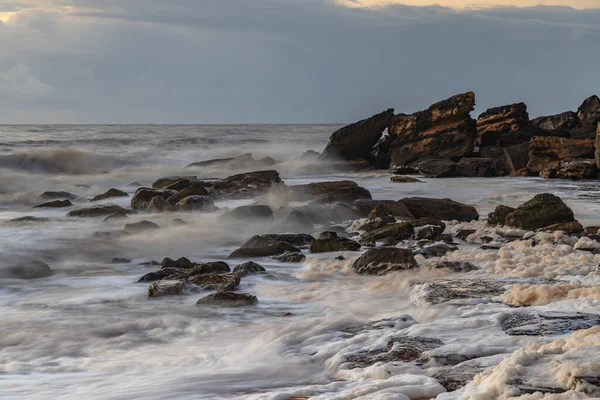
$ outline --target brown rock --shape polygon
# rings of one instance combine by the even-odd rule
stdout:
[[[367,243],[385,239],[392,240],[394,244],[401,241],[411,238],[414,233],[414,225],[410,222],[401,222],[387,225],[384,226],[361,235],[361,240]]]
[[[148,297],[153,298],[175,295],[180,295],[183,293],[185,286],[184,282],[175,280],[160,280],[152,283],[149,288],[148,293]]]
[[[154,197],[159,196],[166,200],[175,193],[173,191],[161,190],[149,188],[142,187],[137,189],[133,196],[131,200],[131,208],[135,210],[147,210],[149,206],[150,202]]]
[[[157,189],[165,189],[172,185],[175,185],[179,188],[172,188],[172,190],[181,190],[189,185],[191,179],[195,179],[197,177],[182,177],[176,176],[174,177],[167,177],[161,178],[157,180],[152,184],[152,188]]]
[[[241,276],[236,274],[199,274],[190,277],[188,281],[204,289],[209,290],[214,290],[220,292],[224,292],[233,291],[238,286],[240,282]]]
[[[446,159],[428,159],[422,161],[417,164],[418,171],[423,175],[429,177],[435,178],[439,178],[452,177],[456,175],[456,171],[457,165],[454,161]]]
[[[150,201],[148,205],[148,211],[156,213],[167,211],[171,206],[163,197],[159,196],[154,196]]]
[[[333,202],[338,201],[351,203],[359,199],[371,199],[372,197],[368,190],[351,181],[334,181],[330,182],[321,182],[302,185],[297,185],[288,187],[291,194],[292,198],[299,201],[314,200],[321,202]]]
[[[523,229],[530,230],[544,228],[556,224],[569,223],[575,221],[573,211],[558,197],[549,193],[543,193],[535,196],[530,200],[522,204],[514,211],[507,215],[506,220],[506,225]]]
[[[423,182],[420,180],[412,177],[406,176],[396,175],[390,177],[390,181],[396,183],[410,183]]]
[[[183,211],[213,211],[217,209],[214,205],[214,200],[209,196],[188,196],[180,201],[176,204],[176,208]]]
[[[547,168],[540,172],[539,176],[545,179],[567,179],[571,180],[594,179],[598,177],[598,169],[595,160],[589,159],[575,159],[573,160],[568,160],[562,161],[553,167]]]
[[[582,158],[594,158],[594,140],[590,139],[570,139],[555,137],[535,137],[530,141],[529,158],[527,169],[532,173],[538,173],[545,169],[555,167],[562,161],[567,159]]]
[[[479,219],[479,215],[474,207],[470,206],[448,199],[438,199],[414,197],[398,200],[403,203],[416,218],[422,218],[429,217],[441,220],[454,220],[468,222]]]
[[[597,234],[600,229],[600,226],[596,225],[597,226],[589,226],[584,228],[584,231],[589,234]]]
[[[67,214],[68,217],[95,217],[108,216],[120,212],[127,214],[135,213],[135,211],[129,210],[117,205],[101,205],[97,206],[74,210]]]
[[[316,239],[311,242],[309,249],[309,253],[319,253],[339,251],[356,251],[360,250],[361,246],[360,244],[353,240],[337,236],[337,233],[333,232],[324,232]]]
[[[175,194],[167,199],[168,203],[173,205],[186,198],[190,196],[206,196],[209,194],[205,187],[201,184],[197,184],[191,183],[189,186],[179,191]]]
[[[195,304],[198,306],[210,306],[233,307],[246,306],[253,305],[259,303],[256,297],[252,295],[242,293],[224,292],[220,292],[213,294],[209,295],[202,298]]]
[[[220,194],[230,198],[242,198],[255,197],[261,194],[267,193],[271,189],[279,187],[283,184],[278,172],[273,170],[268,170],[264,171],[257,171],[234,175],[215,183],[211,194]]]
[[[570,221],[572,222],[554,224],[541,229],[547,231],[562,231],[568,234],[578,234],[583,232],[584,230],[583,226],[577,221]]]
[[[34,206],[34,208],[61,208],[73,206],[73,205],[70,200],[55,200],[53,201],[52,201],[41,204]]]
[[[502,205],[498,205],[493,212],[488,214],[487,223],[494,226],[501,225],[505,225],[507,216],[515,210],[515,208],[510,207]]]
[[[111,188],[106,192],[102,194],[96,196],[91,199],[92,202],[102,200],[109,198],[118,197],[130,197],[127,193],[117,189],[113,188]]]
[[[415,218],[405,205],[399,202],[391,200],[377,200],[361,199],[354,202],[354,206],[362,216],[366,217],[373,209],[380,205],[382,206],[384,211],[392,215],[398,219],[403,220],[411,220]]]
[[[477,120],[477,134],[479,138],[487,132],[500,132],[500,133],[517,131],[527,126],[529,122],[529,115],[527,111],[527,107],[523,102],[499,107],[491,108],[482,113]]]
[[[567,111],[560,114],[553,115],[547,116],[539,117],[531,121],[533,125],[538,127],[547,131],[568,131],[576,128],[580,126],[580,123],[576,112],[571,111]]]
[[[577,115],[581,125],[595,127],[600,120],[600,99],[597,95],[593,95],[585,100],[579,108],[578,107]]]
[[[491,158],[462,158],[457,165],[456,170],[456,175],[464,177],[492,177],[502,175],[502,168],[497,161]]]
[[[355,261],[352,267],[358,274],[365,275],[384,275],[391,271],[395,271],[416,268],[418,265],[411,250],[401,249],[393,247],[381,247],[383,248],[371,249],[367,251]]]

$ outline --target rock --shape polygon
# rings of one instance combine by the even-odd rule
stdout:
[[[427,159],[418,163],[417,166],[419,173],[427,177],[435,178],[439,178],[452,177],[456,175],[456,169],[457,165],[454,161],[446,159]]]
[[[429,375],[434,379],[449,392],[453,392],[458,390],[465,386],[473,380],[473,378],[485,369],[481,368],[464,366],[456,366],[456,367],[440,369]]]
[[[411,292],[411,296],[417,304],[440,304],[453,301],[468,299],[490,299],[506,292],[504,287],[505,283],[494,280],[472,279],[461,279],[459,280],[436,280],[415,285]]]
[[[127,264],[131,262],[131,260],[130,259],[122,258],[114,258],[111,260],[111,264]]]
[[[539,194],[527,202],[522,204],[514,211],[507,215],[505,225],[527,230],[533,230],[543,228],[555,224],[571,222],[575,220],[573,212],[560,198],[552,194],[546,193]]]
[[[420,180],[412,177],[399,175],[395,175],[390,177],[390,181],[396,183],[410,183],[423,182]]]
[[[469,236],[477,232],[475,229],[460,229],[455,236],[464,241],[466,241]],[[489,222],[489,215],[488,217],[488,224]]]
[[[52,201],[37,205],[33,208],[61,208],[73,206],[73,204],[68,200],[56,200]]]
[[[372,197],[369,191],[361,187],[353,181],[332,181],[330,182],[321,182],[302,185],[290,186],[288,188],[293,199],[300,201],[312,200],[331,203],[337,201],[351,203],[359,199],[371,199]]]
[[[559,223],[548,226],[542,229],[545,231],[562,231],[568,234],[578,234],[584,232],[584,227],[577,221],[573,221],[566,223]]]
[[[440,262],[434,263],[428,266],[432,269],[449,269],[455,272],[468,272],[473,271],[479,269],[472,264],[472,263],[464,261],[444,261]]]
[[[227,212],[223,214],[218,218],[221,220],[230,220],[234,221],[245,220],[271,220],[275,217],[273,211],[268,205],[248,205],[238,207],[231,211]]]
[[[276,216],[277,221],[270,231],[275,232],[294,232],[307,233],[313,231],[314,225],[311,217],[306,213],[298,210],[283,208],[278,210]]]
[[[410,222],[401,222],[384,226],[378,229],[366,233],[361,236],[361,240],[368,242],[372,242],[385,239],[389,237],[393,238],[397,242],[403,241],[409,239],[413,236],[414,232],[414,225]]]
[[[321,153],[318,152],[313,150],[307,150],[300,156],[296,159],[303,161],[317,161]]]
[[[164,212],[168,210],[172,207],[168,202],[167,200],[160,196],[156,196],[151,199],[147,209],[149,212],[158,213]]]
[[[303,262],[306,258],[305,254],[294,252],[285,252],[285,253],[275,256],[271,257],[274,259],[281,262],[298,263]]]
[[[388,213],[384,205],[378,204],[369,214],[367,223],[361,226],[360,229],[369,232],[383,227],[389,224],[395,223],[397,221],[392,214]]]
[[[30,216],[25,216],[23,217],[15,218],[5,222],[7,223],[11,223],[28,222],[47,222],[51,220],[49,218]]]
[[[204,168],[235,169],[260,168],[273,166],[277,162],[269,157],[257,160],[254,159],[251,153],[246,153],[235,157],[217,159],[213,159],[192,163],[185,167],[188,168],[192,167],[197,168],[204,167]]]
[[[509,173],[514,176],[518,176],[517,171],[526,169],[527,165],[529,161],[529,151],[530,145],[529,141],[524,143],[504,148],[504,159],[506,168]]]
[[[310,235],[306,234],[265,234],[263,235],[256,235],[251,238],[247,241],[240,247],[245,248],[258,248],[275,244],[280,242],[284,242],[294,246],[300,247],[309,246],[314,239],[314,237]]]
[[[162,281],[153,282],[150,286],[148,292],[148,297],[153,298],[175,295],[180,295],[183,293],[185,286],[184,282],[180,281],[172,280],[160,280]]]
[[[236,266],[233,271],[234,274],[237,274],[243,277],[244,276],[252,274],[258,274],[266,272],[266,270],[264,267],[257,263],[250,261]]]
[[[578,109],[577,116],[582,126],[589,126],[595,128],[600,120],[600,99],[597,95],[593,95],[585,100]]]
[[[279,242],[264,246],[248,248],[242,248],[238,249],[231,253],[229,257],[227,257],[231,259],[236,258],[243,258],[262,257],[273,256],[282,254],[286,252],[301,252],[299,249],[286,242]]]
[[[200,184],[191,184],[185,188],[179,191],[167,199],[167,203],[174,205],[187,197],[192,196],[208,196],[209,194],[205,187]]]
[[[96,196],[91,199],[92,202],[103,200],[108,198],[121,197],[130,197],[127,193],[117,189],[113,188],[111,188],[106,192],[102,194]]]
[[[120,206],[116,205],[112,205],[102,205],[96,206],[80,209],[74,210],[68,213],[66,217],[94,217],[111,216],[117,213],[130,214],[135,213],[135,211],[126,209]]]
[[[502,205],[498,205],[494,211],[488,214],[487,223],[490,225],[495,226],[502,225],[506,225],[506,219],[509,214],[517,209],[510,207]]]
[[[162,260],[161,264],[161,268],[164,269],[168,268],[181,269],[185,269],[185,270],[194,268],[195,264],[185,257],[180,257],[180,258],[176,260],[172,260],[171,258],[167,257]]]
[[[456,175],[463,177],[494,177],[503,175],[502,168],[495,159],[487,158],[462,158],[457,165],[456,170]]]
[[[587,329],[600,324],[600,315],[576,312],[552,312],[554,311],[538,312],[526,312],[512,313],[501,321],[501,326],[505,333],[512,336],[516,335],[525,336],[549,336],[562,335],[579,330]]]
[[[220,292],[206,296],[198,300],[196,304],[198,306],[210,306],[233,307],[256,305],[258,301],[256,297],[252,295],[241,293],[224,292]]]
[[[390,200],[375,200],[362,199],[354,201],[354,208],[357,209],[362,216],[368,216],[372,210],[378,206],[382,206],[384,211],[392,215],[400,220],[411,220],[415,219],[415,218],[405,205],[399,202]]]
[[[479,138],[487,132],[498,132],[500,133],[517,131],[526,127],[529,123],[529,115],[527,111],[527,107],[523,102],[499,107],[491,108],[482,113],[477,120],[477,134]]]
[[[103,221],[106,222],[112,220],[124,219],[129,218],[127,214],[128,213],[126,213],[122,211],[118,211],[106,217]]]
[[[358,274],[365,275],[384,275],[389,272],[407,269],[417,268],[418,265],[411,250],[389,247],[382,247],[368,250],[353,263],[352,267]]]
[[[283,186],[283,182],[280,178],[278,172],[273,170],[267,170],[265,171],[257,171],[234,175],[215,183],[212,193],[221,194],[229,198],[243,198],[254,197],[266,193],[272,189]]]
[[[218,261],[216,262],[211,262],[200,264],[194,264],[193,268],[188,268],[185,273],[187,277],[203,274],[226,274],[232,272],[228,264],[222,261]]]
[[[157,196],[161,197],[166,200],[175,193],[172,191],[161,190],[142,187],[137,189],[133,196],[131,200],[131,208],[135,210],[147,210],[152,199]]]
[[[63,191],[47,191],[39,195],[40,198],[45,199],[53,200],[56,199],[63,199],[72,200],[72,201],[77,199],[77,196],[69,192]]]
[[[239,285],[241,277],[240,275],[232,274],[198,274],[200,275],[195,275],[189,278],[189,282],[190,282],[206,290],[214,290],[218,292],[226,292],[233,291]]]
[[[217,209],[214,205],[214,200],[209,196],[188,196],[180,201],[176,204],[176,208],[182,211],[205,211],[207,212],[214,211]]]
[[[23,279],[29,280],[36,279],[45,278],[53,275],[54,273],[48,264],[40,261],[30,261],[28,262],[24,262],[20,264],[9,266],[4,268],[0,267],[0,278]]]
[[[562,161],[568,159],[585,158],[590,159],[594,158],[594,139],[570,139],[555,137],[535,137],[530,141],[529,154],[529,161],[526,168],[532,173],[538,173],[543,170],[548,168],[555,167]]]
[[[319,159],[336,160],[342,159],[346,160],[363,159],[368,158],[373,148],[382,136],[384,131],[390,126],[394,113],[393,108],[364,120],[346,126],[338,130],[331,135],[329,142]]]
[[[136,283],[144,283],[158,281],[164,279],[168,277],[173,274],[171,273],[174,271],[168,270],[159,270],[161,271],[157,271],[151,272],[146,274],[140,278],[138,280]]]
[[[474,207],[470,206],[448,199],[438,199],[414,197],[412,198],[405,198],[398,201],[404,204],[413,215],[417,218],[423,218],[430,217],[440,220],[449,221],[454,220],[466,222],[479,219],[479,215]]]
[[[595,141],[595,149],[596,147],[595,154],[595,160],[597,168],[600,169],[600,122],[597,127],[597,129]]]
[[[560,114],[548,116],[539,117],[531,121],[534,126],[538,127],[547,131],[565,131],[567,132],[580,126],[580,123],[576,112],[568,111]]]
[[[435,257],[439,257],[444,255],[449,252],[456,251],[458,248],[455,244],[436,242],[434,243],[427,244],[421,247],[418,247],[414,250],[415,254],[419,254],[426,258]]]
[[[387,135],[382,137],[374,147],[371,153],[371,157],[368,158],[372,166],[376,169],[387,169],[390,167],[391,157],[391,148],[393,140],[391,136]]]
[[[589,159],[575,159],[569,160],[564,160],[553,166],[540,171],[539,176],[545,179],[567,179],[571,180],[594,179],[598,177],[598,169],[595,160]]]
[[[175,176],[173,177],[167,177],[161,178],[155,181],[152,185],[152,189],[165,189],[169,188],[172,190],[179,191],[190,185],[191,179],[195,179],[197,177],[185,177]]]
[[[476,122],[468,115],[475,107],[475,96],[473,92],[468,92],[463,94],[457,95],[433,105],[426,110],[409,115],[399,114],[393,118],[389,131],[393,138],[391,162],[391,166],[406,166],[430,158],[457,159],[469,155],[473,150],[474,141],[476,134]]]
[[[306,206],[302,206],[295,208],[295,211],[299,211],[306,217],[307,221],[313,224],[326,225],[334,225],[345,221],[358,219],[360,216],[359,212],[353,208],[343,203],[336,202],[332,204],[327,204],[316,202],[312,202]]]
[[[600,228],[600,226],[596,225],[592,226],[589,226],[584,228],[584,231],[589,234],[596,234],[599,232]]]
[[[153,222],[145,220],[143,220],[136,223],[127,224],[123,227],[126,232],[133,233],[137,233],[145,231],[160,229],[160,226],[156,224]]]
[[[362,245],[354,241],[346,238],[339,237],[336,232],[324,232],[319,238],[312,241],[309,248],[309,253],[319,253],[339,251],[358,251]]]
[[[439,240],[446,227],[446,226],[442,221],[431,218],[422,218],[411,222],[415,228],[415,238],[419,240]]]

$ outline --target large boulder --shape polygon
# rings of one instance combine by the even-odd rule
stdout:
[[[322,182],[291,186],[288,186],[292,199],[300,201],[313,200],[321,202],[344,202],[351,203],[359,199],[371,199],[372,197],[369,191],[352,181],[332,181],[330,182]]]
[[[157,196],[161,197],[166,200],[170,197],[175,193],[174,191],[162,190],[143,187],[138,188],[131,199],[131,208],[135,210],[148,210],[149,205],[152,199]]]
[[[102,194],[100,194],[92,198],[93,199],[89,200],[93,202],[103,200],[108,198],[121,197],[129,197],[129,195],[125,192],[118,189],[112,188]]]
[[[152,283],[148,290],[148,297],[152,298],[156,298],[166,296],[181,295],[184,291],[185,287],[185,283],[183,281],[173,280],[161,280]]]
[[[354,202],[354,208],[364,217],[369,215],[372,210],[379,206],[387,213],[388,213],[400,220],[410,220],[415,219],[414,215],[410,212],[406,206],[400,202],[391,200],[381,200],[359,199]]]
[[[233,291],[240,284],[241,276],[236,274],[198,274],[188,278],[188,282],[192,283],[206,290],[214,290],[218,292],[224,292]]]
[[[110,205],[104,205],[96,206],[74,210],[68,213],[66,217],[88,217],[92,218],[112,215],[116,213],[120,213],[129,214],[135,213],[135,211],[127,209],[117,205]]]
[[[244,173],[231,176],[214,184],[211,194],[218,195],[230,198],[251,198],[266,193],[272,189],[282,186],[283,182],[280,177],[278,172],[273,170],[267,170],[263,171],[257,171]]]
[[[157,189],[165,189],[169,188],[172,190],[181,190],[188,186],[192,179],[194,179],[197,177],[186,177],[175,176],[171,177],[167,177],[161,178],[152,183],[152,188]]]
[[[593,139],[569,139],[557,137],[535,137],[530,141],[529,152],[529,160],[526,168],[532,173],[535,174],[547,168],[556,167],[562,160],[581,158],[593,159],[595,150]]]
[[[412,198],[405,198],[398,201],[404,204],[417,219],[429,217],[441,220],[454,220],[468,222],[479,219],[479,215],[475,208],[449,199],[438,199],[414,197]]]
[[[225,292],[220,292],[218,293],[210,294],[198,300],[196,304],[198,306],[211,306],[232,307],[247,306],[256,304],[259,302],[255,296],[243,293]]]
[[[479,138],[487,132],[496,132],[501,133],[518,131],[526,127],[529,123],[529,116],[526,104],[522,103],[516,103],[514,104],[491,108],[482,113],[477,120],[477,134]]]
[[[243,277],[244,276],[252,274],[258,274],[265,273],[266,269],[261,265],[251,261],[234,266],[233,274],[237,274]]]
[[[214,200],[209,196],[188,196],[180,201],[176,204],[176,208],[183,211],[214,211],[217,209],[214,205]]]
[[[368,250],[353,263],[352,267],[358,274],[365,275],[384,275],[391,271],[395,271],[416,268],[418,265],[411,250],[392,247],[381,247],[383,248],[372,249]]]
[[[325,232],[316,239],[311,242],[309,249],[309,253],[319,253],[339,251],[356,251],[360,250],[361,246],[360,244],[350,239],[340,237],[334,232]]]
[[[593,95],[585,100],[579,107],[577,112],[577,116],[582,126],[588,126],[594,129],[600,120],[600,99],[597,95]]]
[[[558,197],[552,194],[545,193],[534,196],[534,198],[520,205],[517,209],[506,216],[506,225],[522,229],[533,230],[547,227],[551,225],[571,222],[575,221],[573,211]]]
[[[447,159],[428,159],[424,160],[417,164],[417,168],[419,173],[427,177],[438,178],[452,177],[456,175],[457,163],[451,160]]]
[[[342,159],[346,160],[363,159],[368,158],[373,148],[382,136],[384,131],[389,127],[394,114],[394,109],[389,109],[381,113],[341,128],[331,135],[329,142],[319,159],[336,160]]]
[[[472,153],[476,134],[476,122],[470,117],[470,113],[475,107],[475,96],[473,92],[467,92],[450,98],[432,105],[426,110],[411,114],[398,114],[393,118],[390,129],[390,134],[393,138],[391,157],[391,166],[400,166],[409,165],[430,158],[459,159]]]
[[[27,279],[27,280],[44,278],[53,275],[53,270],[46,263],[39,261],[31,261],[5,267],[0,267],[0,278]]]

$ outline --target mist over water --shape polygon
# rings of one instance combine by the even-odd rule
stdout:
[[[583,225],[600,224],[600,186],[593,182],[544,181],[537,178],[487,178],[423,179],[422,183],[391,184],[388,171],[320,173],[298,158],[307,150],[322,151],[336,125],[91,126],[0,126],[0,271],[25,260],[49,263],[55,274],[47,278],[31,280],[0,278],[0,399],[288,399],[296,395],[317,399],[400,399],[433,398],[446,390],[414,365],[378,365],[362,369],[341,369],[348,355],[362,348],[385,348],[385,335],[402,334],[439,338],[449,351],[457,348],[485,358],[494,367],[499,355],[506,357],[530,342],[521,337],[504,335],[499,327],[499,316],[510,308],[501,301],[447,306],[425,306],[415,301],[420,282],[457,276],[445,270],[404,271],[381,277],[358,276],[349,268],[361,252],[308,254],[305,263],[283,264],[268,258],[257,260],[269,273],[244,277],[238,291],[258,296],[257,306],[235,309],[201,308],[193,306],[204,293],[148,299],[148,284],[135,284],[139,277],[157,268],[139,264],[184,256],[195,262],[222,261],[251,236],[269,231],[268,223],[218,220],[220,213],[175,213],[131,215],[127,223],[150,219],[162,228],[111,240],[94,237],[95,232],[120,230],[126,222],[65,218],[67,211],[89,205],[89,198],[115,187],[130,194],[164,176],[196,176],[201,179],[221,178],[241,172],[208,167],[184,168],[194,162],[251,153],[255,159],[271,157],[278,163],[273,166],[287,185],[349,179],[368,189],[375,199],[397,199],[414,196],[448,198],[475,206],[482,217],[500,204],[516,206],[538,193],[551,192],[563,198]],[[443,259],[472,261],[481,267],[467,278],[513,277],[527,284],[541,277],[569,277],[571,285],[598,281],[593,272],[600,261],[600,256],[548,245],[555,239],[540,236],[540,246],[515,245],[499,252],[486,253],[471,244]],[[518,287],[511,292],[510,301],[528,302],[541,310],[595,311],[598,295],[552,289],[537,297]],[[44,191],[68,191],[78,196],[71,209],[37,209]],[[349,338],[340,335],[340,329],[381,319],[403,317],[394,326]],[[473,227],[481,235],[494,233],[481,222],[448,225],[449,231]],[[254,200],[230,200],[215,203],[222,208],[250,204]],[[129,207],[130,196],[97,202]],[[28,215],[48,220],[29,223],[8,222]],[[131,259],[130,263],[113,263],[114,258]],[[526,270],[544,271],[535,276],[527,275]],[[176,217],[188,222],[185,226],[173,222]],[[563,296],[557,303],[548,298]],[[334,260],[341,253],[347,260]],[[385,391],[377,395],[377,384]]]

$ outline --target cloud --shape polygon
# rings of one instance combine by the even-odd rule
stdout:
[[[534,116],[576,108],[584,98],[600,90],[596,67],[600,61],[600,10],[577,10],[569,7],[495,8],[458,10],[440,6],[419,7],[395,4],[377,8],[347,8],[328,0],[180,0],[169,2],[154,0],[25,0],[11,5],[0,0],[0,10],[11,13],[6,24],[0,23],[0,74],[29,87],[29,96],[22,96],[18,104],[23,113],[14,113],[14,100],[0,95],[0,121],[7,122],[173,122],[185,123],[270,122],[341,122],[355,120],[390,107],[407,113],[464,90],[476,90],[479,109],[519,101],[527,101]],[[3,93],[15,84],[3,83]],[[61,120],[40,119],[54,115]]]
[[[52,93],[52,87],[49,85],[44,83],[32,75],[31,69],[25,65],[20,64],[1,72],[0,70],[0,95],[19,97],[39,97],[46,96]]]

